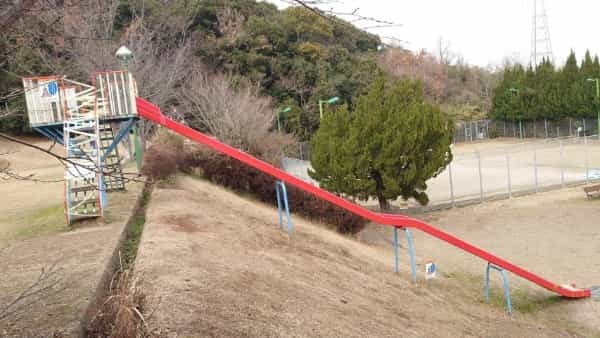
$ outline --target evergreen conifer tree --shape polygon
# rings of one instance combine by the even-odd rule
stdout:
[[[311,162],[313,170],[309,170],[309,175],[318,181],[322,187],[331,191],[364,200],[376,197],[382,210],[389,209],[389,200],[413,198],[423,205],[428,203],[426,180],[437,175],[450,163],[452,156],[450,149],[453,133],[452,123],[439,107],[425,102],[422,85],[418,82],[407,80],[400,80],[390,84],[382,75],[373,84],[367,94],[359,97],[356,101],[355,108],[351,113],[346,105],[331,113],[326,114],[318,131],[312,140],[312,149]]]

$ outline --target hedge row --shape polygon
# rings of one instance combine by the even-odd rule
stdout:
[[[271,204],[276,206],[276,193],[275,189],[276,179],[236,160],[207,150],[195,148],[183,150],[181,146],[170,143],[154,144],[145,154],[143,174],[153,179],[161,179],[173,174],[178,171],[191,172],[196,168],[200,171],[201,175],[210,181],[238,192],[251,194],[261,201]],[[366,220],[328,202],[319,199],[312,195],[292,186],[286,186],[287,190],[291,211],[312,220],[331,225],[340,233],[356,233],[364,228]]]

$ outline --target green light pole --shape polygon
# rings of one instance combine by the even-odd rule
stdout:
[[[340,99],[340,98],[336,96],[326,100],[319,100],[319,105],[320,119],[324,118],[323,117],[323,104],[332,104],[337,103]]]
[[[276,117],[277,115],[277,124],[278,130],[281,134],[281,119],[280,121],[281,114],[284,114],[290,111],[291,111],[291,107],[287,106],[278,111]]]
[[[134,138],[133,140],[135,152],[134,154],[138,171],[140,171],[142,167],[143,161],[143,152],[145,144],[144,140],[141,140],[142,135],[140,135],[140,124],[143,122],[137,121],[133,129]],[[132,51],[125,46],[122,46],[116,51],[115,56],[119,61],[124,71],[128,71],[128,67],[130,62],[134,57]],[[127,143],[130,154],[131,154],[129,140]]]
[[[596,98],[597,100],[600,99],[600,79],[596,78],[588,78],[587,81],[591,82],[595,82],[596,86]],[[600,108],[598,111],[598,136],[600,140]],[[585,134],[585,129],[584,131],[584,136]]]

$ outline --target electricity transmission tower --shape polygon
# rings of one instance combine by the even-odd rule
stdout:
[[[545,7],[545,0],[533,0],[534,4],[533,26],[532,33],[532,45],[530,62],[533,67],[537,66],[544,58],[548,59],[552,62],[554,62],[547,15]]]

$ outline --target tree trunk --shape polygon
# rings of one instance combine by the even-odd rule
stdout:
[[[379,203],[380,209],[383,212],[389,211],[390,207],[390,205],[389,203],[382,193],[378,193],[378,194],[377,198]]]
[[[390,207],[389,203],[385,197],[384,193],[385,189],[381,175],[378,171],[374,170],[375,171],[372,171],[371,175],[375,182],[376,186],[376,196],[378,200],[381,212],[389,211]]]

